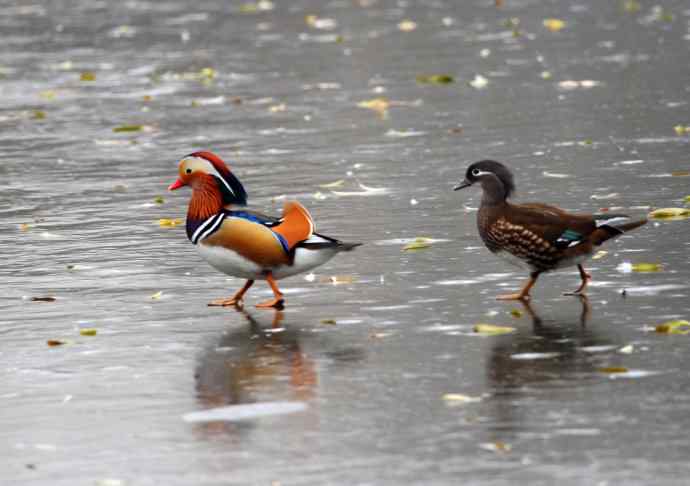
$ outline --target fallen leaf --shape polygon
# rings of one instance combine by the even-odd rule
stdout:
[[[677,125],[673,127],[677,135],[681,136],[690,133],[690,126],[681,125]]]
[[[417,82],[423,84],[449,84],[454,82],[453,76],[445,74],[434,74],[432,75],[418,75],[416,78]]]
[[[269,111],[272,113],[284,112],[287,108],[286,104],[282,103],[281,104],[275,105],[269,107]]]
[[[680,171],[673,171],[671,172],[671,176],[676,177],[685,177],[690,176],[690,171],[682,170]]]
[[[59,346],[65,344],[65,341],[58,340],[54,339],[49,339],[51,340],[47,340],[47,345],[52,347],[57,346]]]
[[[690,322],[683,320],[673,320],[675,321],[670,321],[660,324],[655,327],[655,331],[658,333],[669,334],[686,334],[690,333]]]
[[[163,295],[163,291],[159,291],[150,296],[150,298],[153,300],[160,300]]]
[[[600,372],[612,374],[613,373],[626,373],[629,371],[628,368],[620,366],[613,366],[609,367],[603,367],[596,370]]]
[[[46,112],[41,110],[34,110],[31,115],[31,119],[38,120],[42,120],[46,118]]]
[[[23,223],[19,225],[19,229],[24,232],[30,230],[32,226],[31,225],[26,223]]]
[[[335,319],[323,319],[319,322],[322,324],[331,325],[335,325],[337,324]]]
[[[426,237],[416,237],[413,241],[405,245],[402,249],[402,251],[412,251],[424,249],[431,247],[431,239]]]
[[[634,263],[631,268],[633,272],[657,272],[662,271],[662,265],[657,263]]]
[[[161,196],[156,196],[154,199],[154,203],[159,204],[163,204],[165,202],[163,197]]]
[[[523,313],[518,309],[513,309],[510,311],[510,315],[516,318],[518,318],[522,317]]]
[[[457,393],[447,393],[442,396],[442,399],[450,405],[457,405],[469,403],[474,403],[482,401],[483,397],[479,396],[475,397]]]
[[[474,325],[473,329],[474,333],[489,336],[499,335],[512,333],[516,331],[516,329],[512,327],[504,326],[500,326],[489,324],[482,323]]]
[[[592,260],[597,260],[603,258],[606,254],[607,256],[608,252],[604,250],[599,250],[592,258]]]
[[[690,215],[690,209],[686,208],[660,208],[655,210],[648,213],[648,218],[653,219],[672,220],[676,220],[687,219]],[[686,203],[688,200],[686,197]]]
[[[56,301],[56,298],[51,296],[46,296],[48,297],[33,297],[32,296],[31,301],[38,302],[52,302]]]
[[[81,328],[79,331],[80,335],[85,336],[93,336],[97,335],[97,329],[93,328]]]
[[[411,20],[407,19],[405,19],[398,23],[398,29],[404,32],[408,32],[413,31],[417,28],[417,23]]]
[[[95,81],[96,79],[96,74],[92,72],[82,72],[80,76],[80,81],[88,81],[86,82]]]
[[[479,448],[491,452],[501,452],[503,453],[512,451],[512,447],[510,444],[500,441],[495,441],[497,442],[485,443],[479,444]]]
[[[130,132],[136,132],[141,131],[144,129],[144,125],[121,125],[113,128],[113,132],[117,133]]]
[[[324,188],[334,188],[341,187],[345,182],[344,178],[330,183],[328,183],[319,185],[319,187]]]
[[[357,104],[358,107],[372,110],[378,113],[381,118],[385,118],[387,115],[387,111],[390,105],[390,101],[386,98],[381,97],[368,100],[362,101]]]
[[[159,220],[159,225],[162,227],[174,227],[182,224],[182,219],[178,218],[174,219],[172,219],[163,218]]]
[[[565,27],[566,23],[562,20],[554,18],[548,18],[543,21],[543,25],[551,32],[557,32],[561,30]]]

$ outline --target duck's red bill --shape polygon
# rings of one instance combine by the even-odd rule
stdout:
[[[183,187],[185,184],[179,179],[178,179],[168,187],[169,192],[170,191],[178,189],[181,187]]]

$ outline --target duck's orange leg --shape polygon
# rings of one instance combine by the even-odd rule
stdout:
[[[283,309],[285,301],[282,294],[278,288],[275,280],[273,277],[271,272],[267,272],[266,279],[272,290],[274,294],[274,299],[263,302],[255,305],[258,308],[270,308]]]
[[[586,272],[581,264],[577,264],[582,281],[579,288],[573,292],[566,292],[562,295],[575,295],[582,296],[586,295],[585,290],[588,284],[589,280],[591,280],[591,275]]]
[[[242,302],[244,294],[246,293],[253,284],[255,280],[247,280],[245,284],[233,297],[226,299],[220,299],[214,300],[208,303],[208,306],[238,306]]]
[[[530,290],[536,282],[539,274],[539,272],[532,272],[528,281],[523,287],[519,293],[508,294],[500,295],[495,298],[498,300],[529,300],[530,296],[528,295]]]

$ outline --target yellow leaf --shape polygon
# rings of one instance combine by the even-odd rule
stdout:
[[[159,291],[150,296],[152,300],[160,300],[163,295],[163,291]]]
[[[649,213],[648,216],[651,219],[657,219],[672,220],[685,219],[690,217],[690,209],[684,208],[659,208]]]
[[[319,187],[326,188],[334,188],[341,187],[345,182],[346,181],[341,179],[331,183],[328,183],[319,185]]]
[[[482,400],[482,397],[475,397],[457,393],[447,393],[442,396],[443,400],[450,404],[460,404],[478,402]]]
[[[690,333],[690,322],[683,320],[676,320],[670,321],[660,324],[655,327],[655,331],[658,333],[669,334],[686,334]]]
[[[31,227],[31,225],[26,223],[23,223],[19,225],[20,232],[21,231],[25,232],[28,231]]]
[[[362,101],[357,104],[358,107],[372,110],[378,113],[381,118],[385,118],[387,114],[387,111],[390,105],[390,103],[388,99],[381,97],[379,98],[375,98],[370,100]]]
[[[608,252],[604,250],[599,250],[592,258],[592,260],[597,260],[603,258],[606,254],[607,256]]]
[[[80,81],[95,81],[96,79],[96,74],[92,72],[82,72],[80,76]]]
[[[334,319],[323,319],[319,322],[322,324],[332,325],[336,325],[336,320]]]
[[[417,26],[416,22],[413,21],[408,19],[405,19],[398,23],[398,29],[404,32],[408,32],[416,30]]]
[[[599,368],[598,371],[603,373],[607,373],[611,374],[616,373],[625,373],[629,371],[628,368],[624,367],[614,366],[610,366],[612,367],[607,367]]]
[[[446,74],[434,74],[432,75],[418,75],[416,78],[417,82],[423,84],[449,84],[454,82],[453,76]]]
[[[480,323],[473,326],[473,330],[475,333],[487,336],[499,335],[512,333],[516,331],[516,329],[512,327],[504,326],[496,326],[496,325]]]
[[[657,263],[636,263],[631,266],[632,271],[637,272],[657,272],[662,271],[662,265]]]
[[[272,113],[282,112],[286,111],[287,107],[286,104],[282,103],[281,104],[275,105],[269,107],[269,111]]]
[[[154,199],[154,203],[159,204],[163,204],[164,202],[164,198],[161,196],[156,196]]]
[[[159,220],[159,225],[162,227],[174,227],[179,225],[182,224],[182,220],[178,218],[174,219],[163,218]]]
[[[519,309],[512,309],[510,312],[510,313],[513,317],[518,318],[522,317],[523,314],[522,313]]]
[[[93,328],[83,328],[78,332],[83,336],[93,336],[97,335],[97,329]]]
[[[543,24],[546,28],[552,32],[557,32],[561,30],[565,27],[566,23],[562,20],[553,18],[543,20]]]
[[[424,249],[429,248],[432,240],[430,238],[422,237],[417,237],[411,242],[405,245],[402,249],[402,251],[412,251]]]

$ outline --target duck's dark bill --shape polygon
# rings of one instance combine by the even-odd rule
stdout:
[[[455,191],[471,186],[473,184],[465,180],[464,181],[455,187],[454,188]]]

